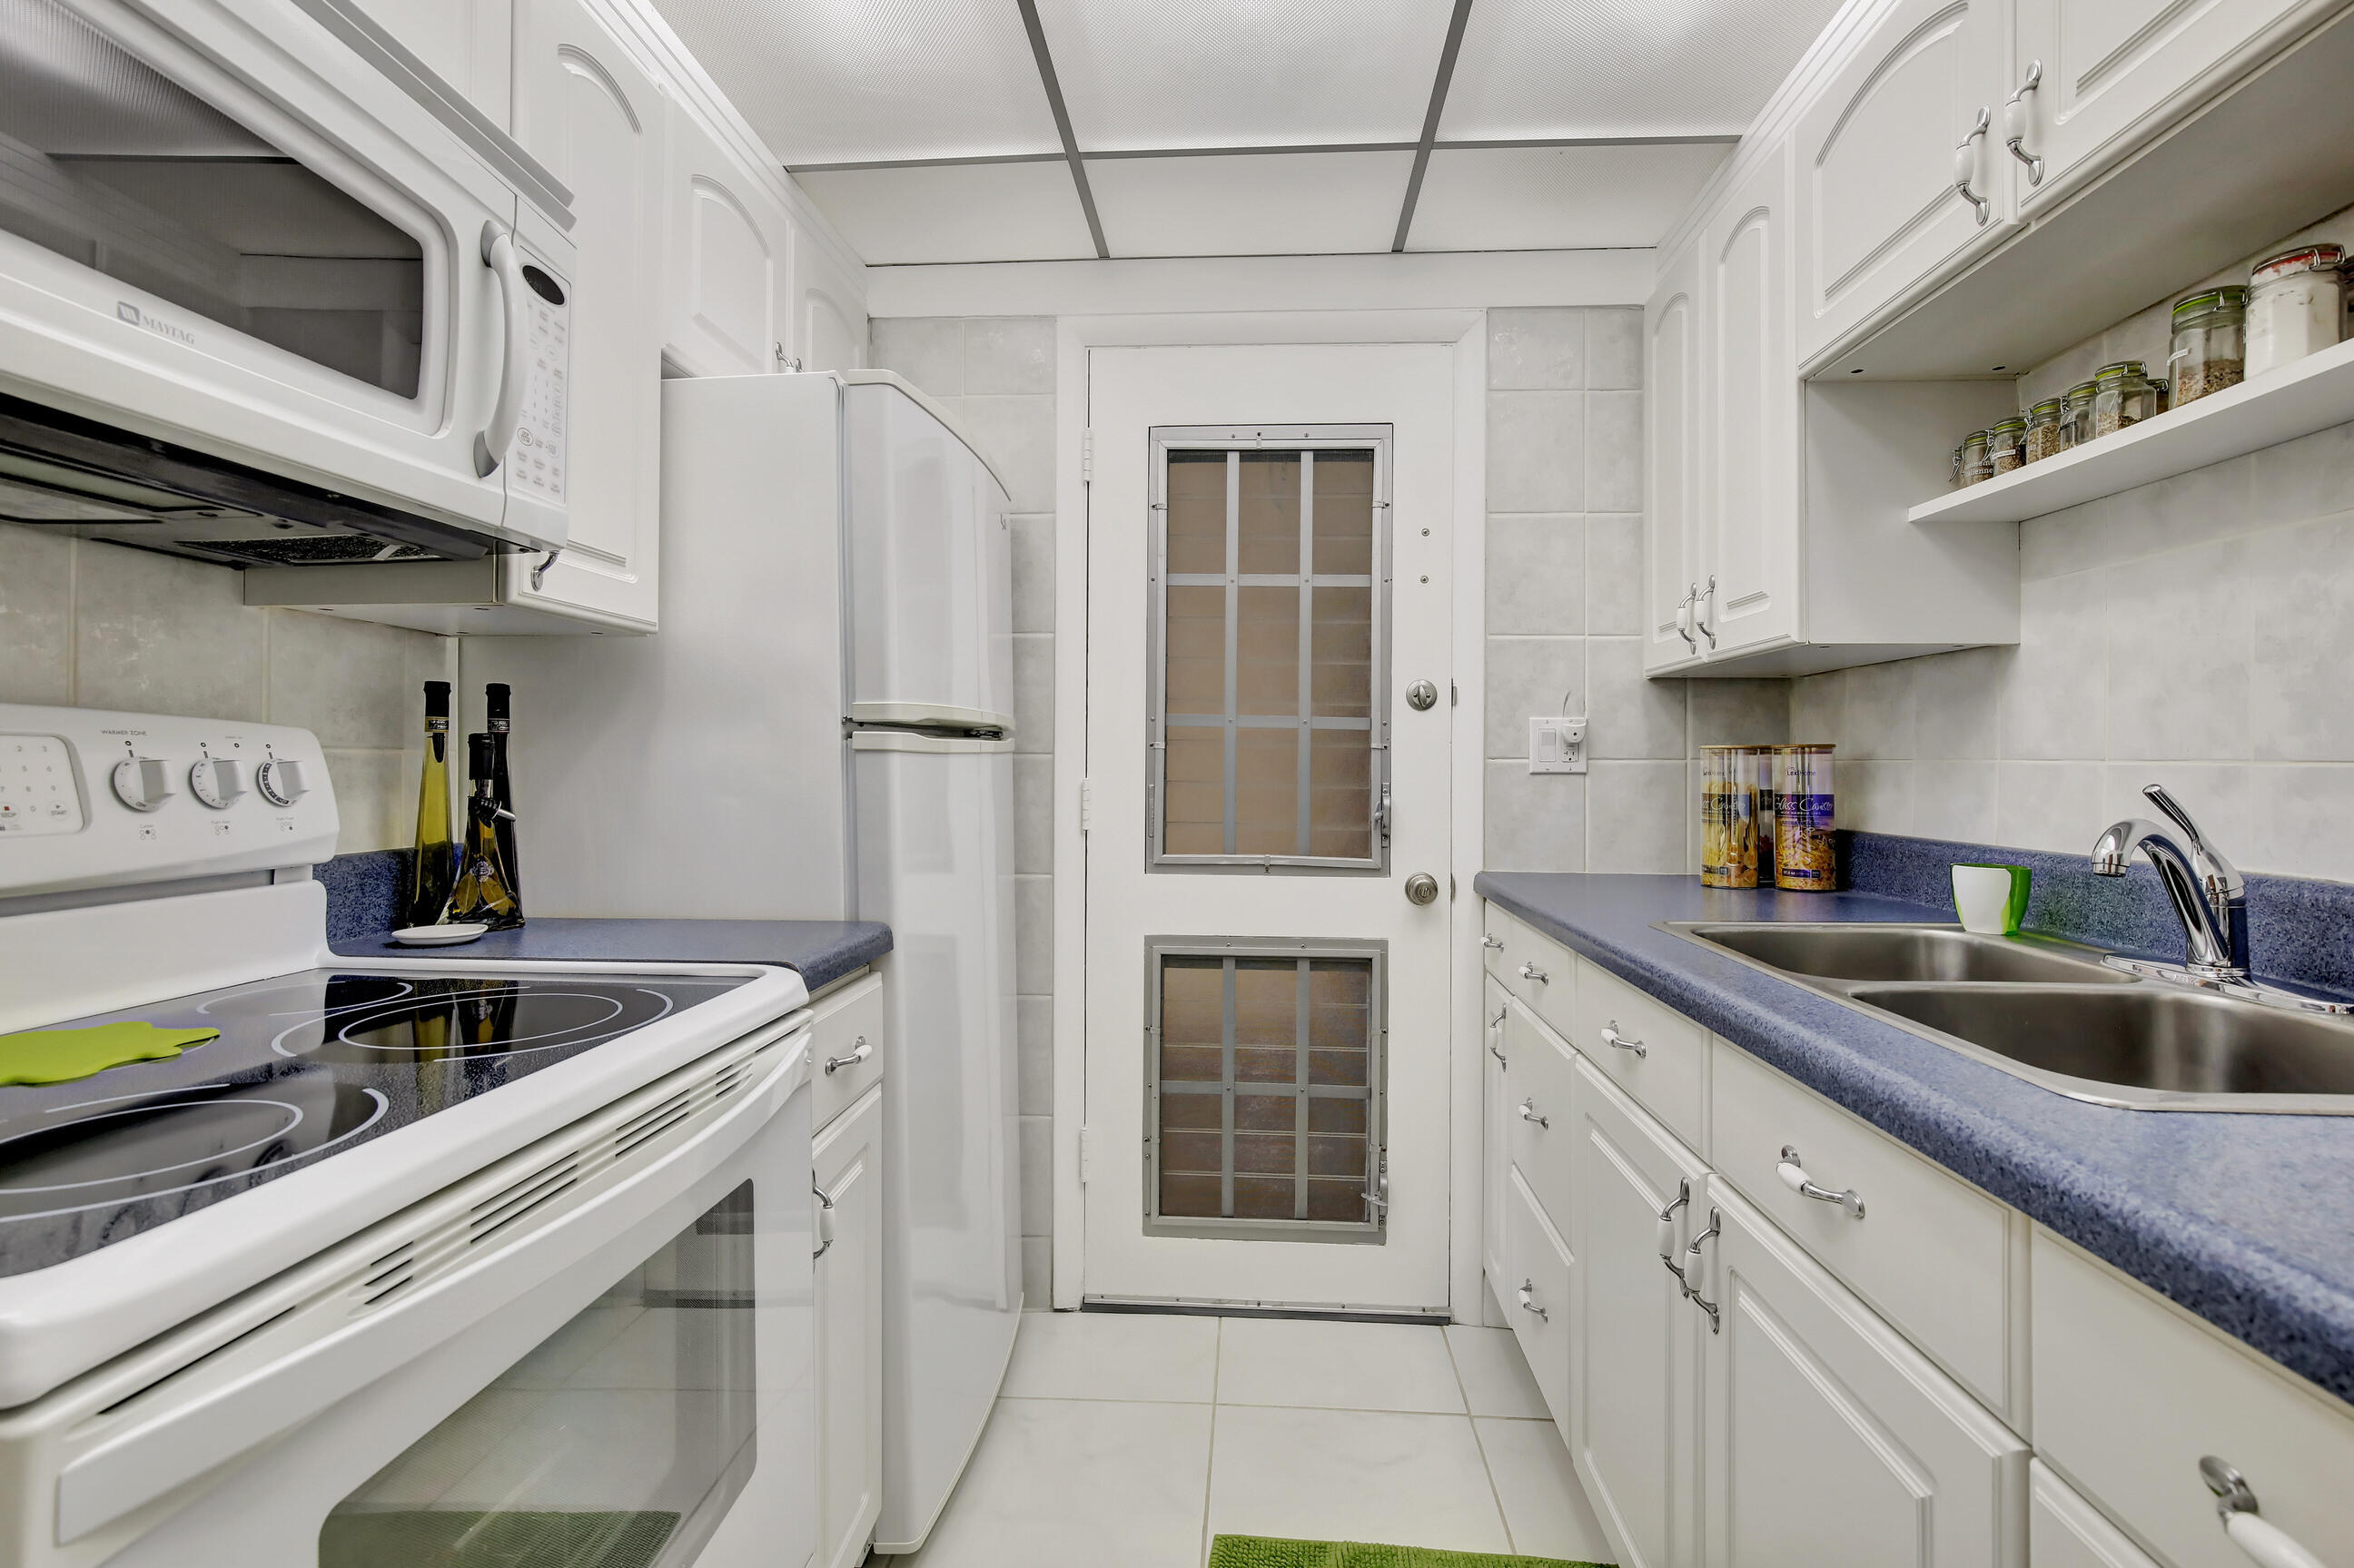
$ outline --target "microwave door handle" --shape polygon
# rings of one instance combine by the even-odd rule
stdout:
[[[266,1343],[273,1329],[296,1337],[286,1351],[220,1382],[193,1381],[175,1392],[170,1378],[125,1404],[126,1429],[64,1464],[56,1481],[56,1539],[68,1545],[193,1479],[260,1447],[369,1384],[425,1355],[472,1323],[489,1318],[559,1271],[593,1255],[604,1242],[655,1213],[676,1190],[677,1171],[724,1165],[763,1129],[794,1085],[784,1070],[793,1056],[789,1051],[732,1095],[735,1103],[692,1138],[567,1212],[472,1256],[462,1266],[350,1321],[310,1338],[296,1326],[310,1315],[301,1306],[328,1278],[350,1273],[356,1260],[338,1258],[318,1281],[305,1281],[286,1319],[256,1331],[256,1343]],[[343,1298],[331,1296],[323,1305],[344,1311]]]
[[[498,469],[514,439],[527,376],[529,287],[524,276],[512,234],[493,222],[485,222],[481,241],[482,259],[501,284],[504,320],[503,355],[499,386],[489,425],[476,438],[473,456],[478,477],[487,478]]]

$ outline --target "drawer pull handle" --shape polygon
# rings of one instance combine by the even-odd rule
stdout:
[[[1520,1107],[1518,1113],[1521,1119],[1533,1123],[1542,1128],[1549,1128],[1550,1125],[1549,1116],[1538,1112],[1532,1098],[1525,1099]]]
[[[1509,1015],[1508,1008],[1500,1007],[1497,1015],[1489,1021],[1489,1039],[1488,1051],[1500,1065],[1508,1069],[1509,1064],[1508,1059],[1500,1046],[1504,1025]]]
[[[812,1182],[812,1193],[818,1202],[815,1226],[820,1244],[812,1252],[812,1259],[821,1258],[829,1252],[835,1240],[833,1214],[835,1207],[835,1199]]]
[[[1865,1204],[1854,1190],[1834,1191],[1813,1182],[1800,1162],[1801,1157],[1795,1146],[1784,1145],[1776,1171],[1781,1182],[1792,1192],[1805,1198],[1838,1205],[1856,1220],[1865,1217]]]
[[[1518,1291],[1518,1301],[1522,1309],[1532,1313],[1549,1323],[1549,1312],[1547,1308],[1536,1303],[1532,1280],[1524,1280]]]
[[[1501,951],[1505,945],[1502,940],[1491,934],[1483,934],[1481,938],[1482,948]]]
[[[1707,1299],[1702,1289],[1691,1283],[1691,1274],[1700,1267],[1702,1245],[1723,1234],[1721,1212],[1712,1207],[1710,1213],[1708,1228],[1693,1238],[1685,1254],[1690,1261],[1681,1272],[1683,1295],[1709,1316],[1712,1333],[1721,1332],[1722,1321],[1719,1305]]]
[[[1674,1260],[1677,1240],[1674,1216],[1679,1210],[1688,1207],[1690,1201],[1690,1178],[1680,1179],[1676,1197],[1659,1212],[1656,1245],[1661,1263],[1689,1292],[1687,1277]]]
[[[1648,1050],[1644,1041],[1620,1034],[1617,1022],[1614,1018],[1608,1022],[1600,1032],[1603,1042],[1611,1048],[1630,1051],[1638,1058],[1648,1058]]]
[[[1521,978],[1541,983],[1549,983],[1549,976],[1546,971],[1532,963],[1524,963],[1518,971]]]
[[[2243,1477],[2229,1463],[2211,1455],[2200,1459],[2200,1470],[2204,1482],[2217,1499],[2218,1512],[2228,1538],[2253,1563],[2264,1568],[2323,1568],[2319,1559],[2286,1533],[2259,1516],[2257,1500]]]
[[[870,1058],[873,1053],[872,1044],[866,1036],[861,1035],[856,1038],[853,1050],[846,1054],[827,1058],[823,1064],[823,1070],[829,1076],[842,1068],[858,1065]]]

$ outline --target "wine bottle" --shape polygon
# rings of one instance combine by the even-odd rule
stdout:
[[[425,683],[425,739],[410,886],[400,923],[410,927],[437,924],[443,921],[456,870],[457,854],[451,833],[448,747],[450,736],[450,683],[431,680]]]
[[[493,748],[491,794],[501,812],[496,823],[503,864],[511,891],[520,899],[521,883],[514,829],[514,802],[508,769],[510,719],[510,686],[504,683],[491,683],[485,687],[487,726]]]
[[[448,906],[452,921],[481,922],[496,930],[523,926],[523,910],[502,861],[497,830],[502,817],[512,817],[493,799],[493,745],[490,734],[479,732],[469,736],[469,768],[472,784],[462,855]]]

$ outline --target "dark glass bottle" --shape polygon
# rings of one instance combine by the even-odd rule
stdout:
[[[492,683],[485,687],[487,728],[493,745],[492,797],[501,812],[496,824],[498,840],[510,888],[520,899],[521,879],[514,829],[514,801],[508,769],[510,719],[510,687],[505,683]]]
[[[443,920],[456,871],[457,853],[451,832],[448,748],[450,736],[450,683],[431,680],[425,683],[425,736],[412,873],[400,924],[408,927],[429,926]]]
[[[501,818],[507,815],[492,796],[494,750],[490,734],[479,733],[469,736],[471,789],[462,855],[448,906],[451,921],[483,923],[493,929],[512,928],[525,924],[521,904],[504,865],[497,831]]]

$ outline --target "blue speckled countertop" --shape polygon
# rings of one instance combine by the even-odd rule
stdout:
[[[334,939],[332,950],[345,958],[441,956],[472,959],[574,960],[607,962],[712,962],[770,964],[795,969],[811,992],[883,958],[894,946],[890,928],[879,923],[790,920],[533,918],[517,930],[490,933],[476,942],[455,948],[410,948],[393,943],[381,934]]]
[[[1702,889],[1693,876],[1482,873],[1475,888],[1532,925],[2339,1397],[2354,1401],[2354,1118],[2137,1111],[2092,1105],[2058,1095],[1663,930],[1654,922],[1699,920],[1952,921],[1950,910],[1867,893],[1801,895]]]

